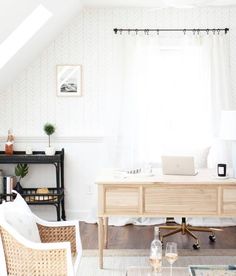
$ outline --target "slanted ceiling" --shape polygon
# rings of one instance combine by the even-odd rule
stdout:
[[[41,53],[44,48],[54,39],[63,28],[79,11],[81,7],[80,0],[5,0],[0,0],[0,45],[32,12],[41,4],[52,13],[52,16],[40,30],[16,53],[3,68],[0,69],[0,93],[4,90],[9,83],[13,81],[32,60],[36,58],[37,55]]]
[[[227,6],[231,6],[236,5],[236,0],[81,0],[83,5],[85,6],[92,7],[96,6],[96,7],[100,6],[107,7],[105,6],[122,7],[120,6],[129,7],[144,7],[165,8],[171,7],[178,8],[187,8],[202,7]]]
[[[18,27],[27,16],[29,16],[36,7],[41,4],[52,13],[52,16],[46,23],[0,70],[0,93],[6,88],[9,83],[14,81],[15,79],[32,60],[36,58],[49,43],[62,31],[65,25],[80,11],[82,7],[146,7],[157,9],[168,8],[172,7],[177,8],[190,8],[210,6],[229,6],[236,5],[236,0],[19,0],[0,0],[0,44]]]

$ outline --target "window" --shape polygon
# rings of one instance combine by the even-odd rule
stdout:
[[[206,37],[206,43],[202,43],[201,38],[192,37],[186,42],[182,36],[177,44],[174,39],[170,39],[171,44],[164,40],[162,44],[156,39],[129,36],[119,46],[116,70],[120,72],[120,85],[117,90],[123,91],[121,98],[117,146],[117,158],[116,162],[118,166],[133,166],[145,162],[159,163],[161,155],[194,155],[204,151],[211,145],[213,137],[212,124],[213,105],[217,105],[220,101],[215,97],[212,82],[214,75],[212,69],[213,65],[210,52],[211,48],[211,38]],[[220,64],[217,60],[218,56],[214,56],[216,64]],[[214,67],[216,73],[218,67]]]
[[[18,50],[22,48],[33,36],[48,20],[52,15],[53,14],[44,7],[45,6],[39,5],[20,25],[16,28],[0,46],[0,69],[16,54]]]
[[[140,160],[147,160],[156,161],[157,157],[163,154],[185,154],[210,145],[212,140],[211,117],[211,92],[209,82],[207,67],[202,58],[201,47],[189,47],[191,48],[167,49],[163,49],[156,55],[152,53],[153,58],[149,60],[147,65],[144,55],[142,68],[145,68],[143,77],[145,81],[139,83],[140,90],[139,109],[141,113],[138,119],[142,122],[139,129],[139,144]]]

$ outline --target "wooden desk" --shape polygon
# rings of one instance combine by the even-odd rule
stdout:
[[[111,173],[107,173],[99,177],[96,181],[98,188],[98,209],[99,225],[98,229],[99,243],[99,266],[103,269],[103,248],[107,246],[107,233],[108,217],[113,216],[150,217],[171,217],[175,216],[186,217],[232,217],[236,216],[236,179],[231,178],[227,179],[213,179],[211,170],[203,169],[195,176],[164,176],[158,173],[148,177],[133,175],[126,177],[116,177]]]

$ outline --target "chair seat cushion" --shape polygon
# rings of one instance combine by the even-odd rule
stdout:
[[[10,202],[3,202],[1,210],[3,219],[10,225],[20,234],[27,239],[33,242],[41,242],[39,233],[37,225],[33,215],[29,207],[23,198],[18,194],[17,195],[14,201]]]

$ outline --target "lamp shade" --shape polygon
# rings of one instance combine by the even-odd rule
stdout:
[[[236,110],[229,110],[225,111],[221,111],[221,115],[220,130],[220,138],[224,140],[236,140]]]

